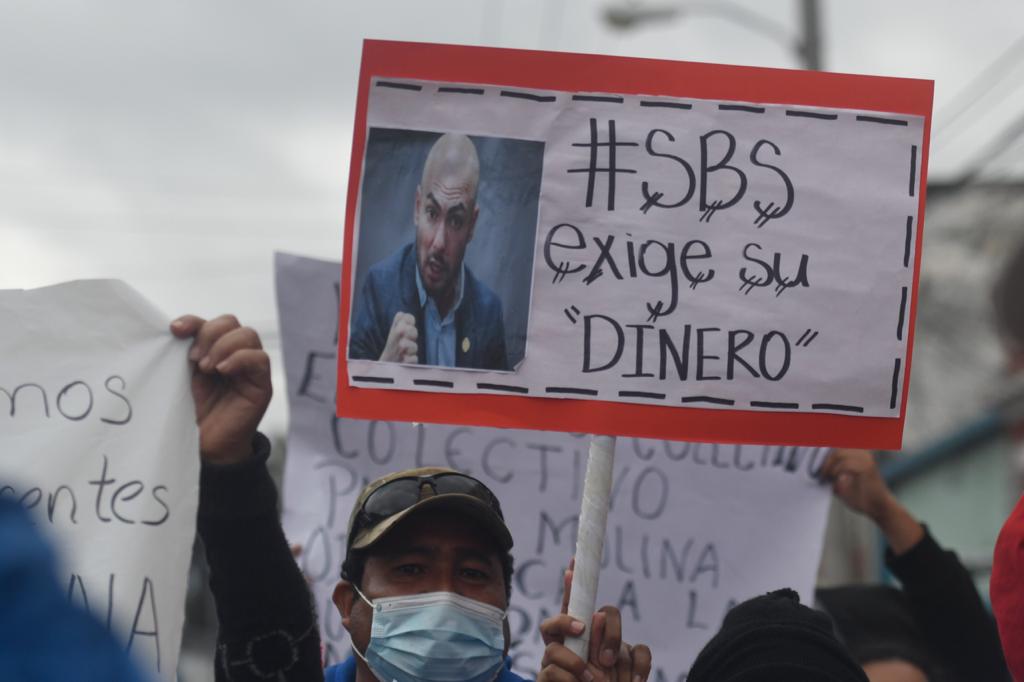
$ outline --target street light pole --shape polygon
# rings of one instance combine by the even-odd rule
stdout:
[[[821,70],[821,36],[819,4],[819,0],[800,0],[801,6],[802,39],[800,49],[804,67],[810,70]]]
[[[821,49],[822,39],[820,15],[820,0],[798,0],[800,9],[800,34],[795,36],[792,30],[765,15],[728,0],[695,0],[656,4],[645,4],[634,0],[606,7],[604,15],[607,22],[614,28],[626,30],[645,23],[659,23],[690,14],[713,14],[784,45],[787,49],[792,50],[803,68],[817,71],[822,68]]]

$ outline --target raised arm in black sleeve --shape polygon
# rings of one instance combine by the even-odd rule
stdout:
[[[308,587],[290,551],[279,521],[276,505],[276,489],[265,465],[270,452],[269,441],[261,434],[255,434],[253,456],[237,464],[221,465],[204,464],[202,469],[198,523],[211,573],[210,583],[220,624],[216,657],[216,682],[250,682],[273,680],[277,682],[319,682],[323,680],[317,624]]]
[[[979,597],[972,578],[953,551],[943,550],[926,529],[923,539],[898,557],[889,549],[886,553],[886,565],[900,581],[912,612],[932,652],[941,658],[947,669],[963,682],[987,681],[996,682],[1011,681],[994,621]]]

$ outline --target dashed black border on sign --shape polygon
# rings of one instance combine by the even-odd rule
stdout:
[[[492,95],[540,104],[550,104],[560,101],[560,96],[547,91],[541,92],[495,87],[448,85],[436,85],[436,94],[480,96]],[[646,401],[735,406],[738,402],[732,399],[706,395],[673,396],[665,393],[624,389],[610,392],[621,398],[641,399]],[[642,108],[663,108],[691,112],[695,103],[669,98],[638,98],[630,98]],[[623,95],[580,93],[564,93],[561,99],[601,104],[624,105],[627,100]],[[795,108],[784,108],[785,117],[832,122],[840,120],[840,114]],[[600,397],[602,393],[596,389],[566,386],[547,386],[542,388],[545,395]],[[909,119],[865,114],[851,114],[857,122],[886,127],[893,126],[908,127]],[[905,322],[909,313],[908,286],[900,286],[896,339],[903,343]],[[708,102],[720,111],[750,114],[765,114],[767,107],[733,102]],[[909,268],[915,243],[914,216],[909,214],[906,218],[904,248],[902,256],[903,268]],[[480,390],[523,395],[531,394],[529,387],[502,383],[476,382],[475,387]],[[811,403],[809,410],[861,414],[866,410],[863,406],[837,403]],[[423,84],[379,79],[374,82],[375,87],[420,93],[429,87]],[[758,409],[796,411],[801,409],[801,403],[755,400],[749,400],[747,406]],[[910,145],[908,195],[915,198],[918,176],[918,145]],[[902,359],[895,357],[889,401],[890,410],[896,409],[900,392]],[[455,382],[447,380],[415,379],[412,385],[455,391]],[[395,384],[395,378],[351,375],[350,382],[357,384]]]
[[[665,393],[625,389],[609,391],[605,393],[598,389],[560,385],[543,387],[541,393],[545,395],[582,396],[596,398],[615,396],[622,398],[640,399],[657,402],[689,405],[700,404],[731,406],[738,405],[736,400],[708,395],[672,395]],[[531,394],[530,387],[511,384],[484,382],[475,382],[475,386],[478,390],[525,395]],[[752,400],[739,405],[758,409],[792,411],[801,409],[801,403]],[[834,403],[811,403],[809,410],[861,414],[866,409],[862,406]],[[457,392],[454,381],[425,379],[413,379],[413,385]],[[394,384],[395,380],[390,377],[359,376],[353,375],[351,381],[357,384]],[[895,389],[900,363],[897,359],[894,380]]]
[[[541,104],[551,104],[565,99],[592,103],[626,105],[626,97],[622,95],[598,93],[564,93],[561,97],[549,91],[536,92],[509,88],[445,84],[436,86],[433,92],[440,94],[465,95],[488,95],[529,101]],[[635,101],[640,108],[669,108],[688,112],[694,108],[693,102],[661,97],[657,99],[638,97],[631,97],[630,102]],[[699,100],[715,106],[719,111],[760,114],[766,113],[766,106],[733,102],[715,102],[708,100]],[[840,114],[796,108],[784,108],[786,117],[810,119],[831,122],[840,120]],[[851,113],[855,121],[882,126],[909,126],[909,120],[904,118]],[[430,91],[423,83],[412,83],[390,80],[376,80],[373,86],[413,92]],[[910,182],[911,188],[910,195],[914,195],[917,145],[913,145],[911,156],[912,161]]]

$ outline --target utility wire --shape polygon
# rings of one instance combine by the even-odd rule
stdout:
[[[977,182],[982,172],[1010,150],[1020,140],[1024,137],[1024,114],[1022,114],[994,138],[990,142],[984,150],[968,168],[955,184],[962,186]]]
[[[1024,59],[1024,36],[1021,36],[1008,47],[965,87],[958,92],[950,103],[939,112],[937,118],[943,124],[932,134],[935,139],[942,137],[944,133],[949,137],[948,132],[957,121],[1003,81],[1013,68],[1019,67]],[[1002,90],[1002,98],[1013,90],[1013,86]]]

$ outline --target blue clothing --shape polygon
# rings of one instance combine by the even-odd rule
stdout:
[[[354,682],[356,678],[356,657],[352,655],[342,663],[332,666],[324,671],[324,682]],[[511,671],[511,659],[506,657],[506,664],[494,682],[527,682],[526,678],[522,678]]]
[[[53,553],[36,531],[24,510],[14,502],[0,496],[0,678],[10,682],[76,681],[115,682],[139,682],[145,678],[132,665],[123,649],[103,626],[88,613],[69,603],[66,591],[60,587],[55,571]]]
[[[421,303],[416,281],[417,267],[414,245],[410,243],[370,268],[361,291],[355,302],[350,330],[349,358],[377,360],[383,352],[395,313],[404,312],[415,316],[418,339],[419,364],[428,364],[427,349],[431,343],[431,332],[425,321],[425,309]],[[473,275],[469,268],[463,267],[461,303],[455,311],[454,328],[454,367],[500,370],[508,369],[502,308],[501,301],[495,293]]]
[[[418,268],[416,270],[416,282],[419,301],[424,310],[424,320],[426,332],[426,365],[451,367],[455,366],[455,346],[456,342],[455,325],[455,313],[461,306],[463,299],[463,285],[465,269],[464,264],[460,269],[459,275],[456,285],[456,294],[454,303],[442,320],[435,300],[429,297],[423,285]]]

